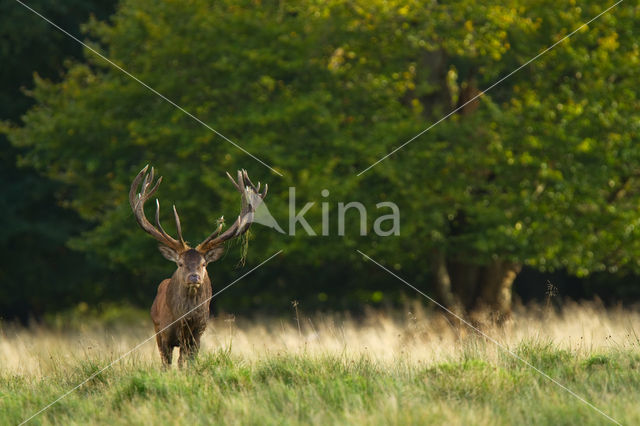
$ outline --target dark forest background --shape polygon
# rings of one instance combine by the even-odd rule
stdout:
[[[361,310],[366,306],[395,306],[415,296],[407,288],[354,252],[356,247],[382,261],[419,288],[471,310],[475,305],[463,296],[490,279],[487,271],[515,269],[514,298],[525,303],[547,298],[549,282],[558,290],[556,300],[601,298],[607,304],[636,302],[640,296],[638,280],[639,161],[638,42],[637,6],[623,5],[482,98],[358,179],[355,174],[606,7],[594,1],[556,13],[552,2],[496,2],[490,6],[462,0],[445,6],[421,2],[230,2],[129,0],[125,1],[28,1],[29,5],[116,62],[283,172],[282,179],[171,107],[14,1],[2,0],[0,7],[0,142],[0,318],[25,320],[87,304],[94,307],[121,302],[147,308],[158,284],[174,267],[161,257],[150,237],[138,229],[126,201],[129,182],[146,162],[155,165],[165,180],[159,194],[167,224],[170,204],[176,203],[191,241],[205,238],[220,214],[234,218],[240,203],[223,174],[242,167],[272,188],[267,203],[279,223],[286,224],[288,186],[297,186],[298,210],[306,201],[325,202],[319,191],[330,188],[332,208],[339,202],[363,201],[373,218],[377,201],[395,201],[402,210],[400,237],[359,236],[356,216],[346,236],[284,236],[254,225],[246,266],[238,265],[242,247],[233,243],[222,260],[208,267],[217,287],[223,286],[282,247],[284,254],[220,297],[216,306],[227,311],[276,313],[288,310],[293,299],[309,310]],[[320,211],[318,205],[307,220],[318,228]],[[499,272],[492,280],[506,281]]]

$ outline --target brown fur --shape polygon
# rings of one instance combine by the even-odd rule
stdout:
[[[173,347],[180,347],[179,365],[192,358],[197,354],[200,346],[200,338],[205,330],[209,314],[209,301],[212,295],[211,283],[206,270],[206,261],[204,256],[193,248],[179,255],[177,260],[178,266],[171,279],[165,279],[160,283],[156,297],[151,308],[151,315],[157,335],[156,339],[163,363],[167,366],[172,363]],[[193,285],[188,282],[188,276],[195,273],[200,275],[202,279],[198,285]]]

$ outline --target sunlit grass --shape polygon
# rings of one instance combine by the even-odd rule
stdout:
[[[417,307],[394,313],[373,312],[358,321],[342,315],[271,319],[245,321],[225,315],[210,322],[199,359],[187,368],[163,371],[153,340],[103,372],[33,420],[40,423],[75,424],[98,423],[121,424],[211,424],[345,424],[604,424],[606,418],[527,366],[468,329],[453,326],[440,315]],[[640,423],[640,345],[640,314],[620,309],[608,310],[592,305],[572,305],[559,314],[533,308],[516,313],[511,321],[502,327],[483,325],[483,331],[611,416],[626,424]],[[84,321],[72,324],[59,323],[54,327],[13,328],[5,326],[0,344],[0,420],[18,424],[153,333],[147,321],[129,318],[127,323],[100,327],[101,321]]]

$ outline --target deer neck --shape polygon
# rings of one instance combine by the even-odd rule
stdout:
[[[204,301],[210,294],[209,287],[210,289],[210,282],[207,276],[199,287],[191,286],[186,286],[175,277],[173,277],[170,284],[170,288],[168,296],[168,300],[169,304],[176,315],[182,315],[202,305]]]
[[[207,284],[206,279],[203,283],[197,286],[191,285],[187,285],[180,283],[176,286],[178,294],[181,299],[197,301],[203,297],[205,293],[205,288]]]

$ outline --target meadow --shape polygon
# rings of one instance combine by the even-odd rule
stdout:
[[[464,325],[452,323],[439,313],[417,305],[393,312],[373,311],[356,319],[344,314],[306,315],[301,311],[283,319],[265,318],[244,319],[222,314],[209,323],[199,358],[186,368],[163,370],[152,339],[35,417],[30,424],[293,424],[410,424],[497,425],[522,424],[583,425],[608,424],[612,421]],[[640,313],[620,308],[606,309],[596,303],[566,304],[561,313],[545,307],[519,308],[504,326],[481,325],[484,332],[622,424],[640,424]],[[3,324],[0,336],[0,423],[17,425],[153,334],[148,318],[134,312],[97,318],[65,319],[28,327]]]

